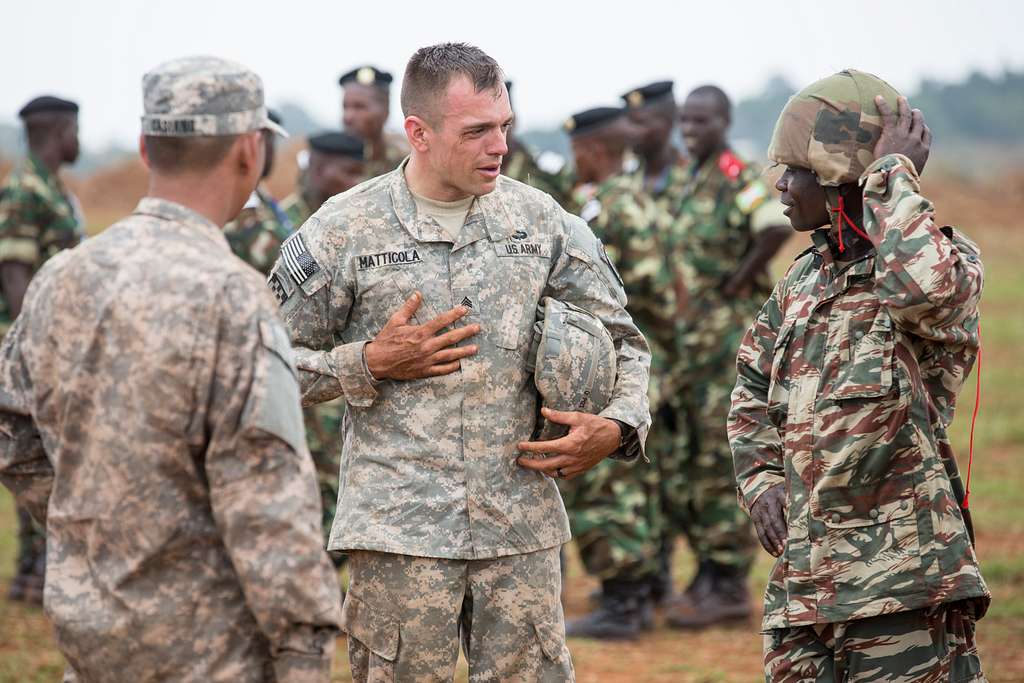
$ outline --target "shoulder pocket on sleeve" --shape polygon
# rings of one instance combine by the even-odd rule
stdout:
[[[243,423],[246,427],[261,430],[282,440],[296,452],[302,452],[305,441],[300,395],[292,350],[285,329],[277,321],[261,320],[259,326],[261,345],[261,357],[258,361],[259,365],[243,415]]]

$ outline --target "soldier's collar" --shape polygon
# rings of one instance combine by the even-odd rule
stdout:
[[[434,219],[418,217],[415,201],[407,183],[404,170],[410,159],[406,158],[391,174],[389,189],[396,216],[402,225],[416,241],[450,241],[442,231]],[[490,193],[479,197],[473,203],[465,223],[466,227],[478,221],[483,221],[489,238],[493,242],[501,241],[510,237],[516,230],[506,205],[501,196],[500,188],[504,180],[499,176],[497,188]]]
[[[39,177],[48,185],[62,194],[64,193],[63,183],[60,179],[59,174],[53,172],[33,153],[29,152],[27,156],[27,163],[33,173]]]
[[[197,212],[181,204],[164,199],[152,197],[144,197],[140,201],[133,213],[159,218],[174,224],[185,226],[227,251],[230,251],[230,247],[221,229],[211,221]]]

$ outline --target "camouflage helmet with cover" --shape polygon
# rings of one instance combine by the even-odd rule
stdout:
[[[882,133],[882,117],[873,99],[880,94],[895,112],[899,94],[892,86],[874,75],[851,69],[847,69],[809,85],[789,99],[776,124],[768,151],[768,157],[773,163],[809,169],[814,172],[822,186],[835,186],[858,181],[861,175],[874,160],[874,149]]]

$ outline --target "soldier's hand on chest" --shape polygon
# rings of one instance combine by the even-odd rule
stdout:
[[[458,347],[454,345],[479,333],[480,325],[473,324],[442,332],[447,327],[453,324],[467,314],[468,308],[458,306],[421,325],[413,325],[409,322],[422,302],[422,295],[417,291],[393,314],[377,336],[364,347],[367,366],[374,378],[381,379],[410,380],[449,374],[459,369],[461,359],[477,353],[477,345]]]

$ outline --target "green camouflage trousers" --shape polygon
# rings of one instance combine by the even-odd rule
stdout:
[[[734,468],[726,431],[726,421],[735,380],[735,367],[731,363],[704,376],[703,381],[683,387],[655,416],[648,447],[658,471],[661,518],[660,525],[661,543],[669,543],[678,533],[686,536],[697,558],[748,571],[753,561],[754,547],[750,520],[737,504]]]
[[[325,546],[328,541],[337,506],[341,451],[341,430],[346,408],[345,399],[339,398],[328,402],[305,408],[303,412],[308,446],[316,468],[321,495],[323,512],[322,525]]]
[[[863,681],[901,683],[985,681],[974,638],[976,603],[971,600],[916,610],[883,615],[847,622],[771,630],[764,635],[764,658],[765,680],[770,683],[822,683],[836,681]]]
[[[583,564],[588,573],[602,579],[637,580],[651,576],[657,569],[658,534],[655,525],[658,513],[657,492],[657,472],[650,464],[643,462],[629,464],[616,460],[607,459],[577,478],[559,483],[570,521],[571,530]]]
[[[352,679],[357,683],[393,681],[446,682],[453,680],[460,640],[469,665],[469,679],[472,683],[543,682],[574,681],[574,671],[565,640],[564,620],[560,599],[559,551],[557,547],[529,553],[484,560],[455,560],[409,556],[369,551],[349,551],[350,584],[342,609],[342,629],[347,633]]]

